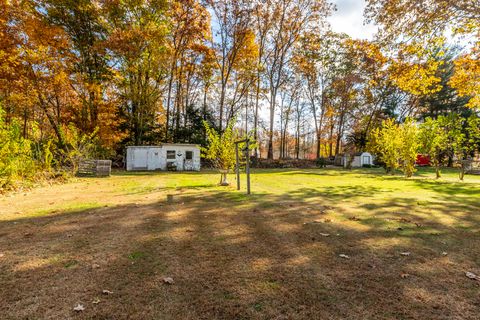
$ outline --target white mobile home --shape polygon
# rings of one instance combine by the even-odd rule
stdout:
[[[126,167],[127,171],[142,170],[166,170],[189,171],[200,171],[200,149],[198,145],[192,144],[174,144],[166,143],[156,146],[131,146],[127,147],[126,162]]]

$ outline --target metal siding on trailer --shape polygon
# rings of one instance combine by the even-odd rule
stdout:
[[[133,151],[133,169],[136,170],[144,170],[148,169],[148,149],[146,148],[135,148]]]
[[[185,148],[182,146],[178,146],[176,149],[176,158],[177,170],[180,171],[184,171],[184,166],[185,152]]]
[[[126,162],[126,168],[128,171],[133,170],[167,170],[167,162],[172,161],[167,159],[167,150],[171,150],[175,151],[175,159],[174,161],[177,165],[177,170],[181,171],[185,170],[194,171],[200,171],[201,164],[200,159],[200,151],[199,147],[195,145],[169,144],[164,144],[166,145],[147,147],[141,146],[134,147],[136,146],[127,147]],[[193,157],[190,164],[184,167],[184,162],[186,155],[186,151],[193,151]]]
[[[147,157],[148,166],[148,170],[156,170],[161,169],[161,163],[160,159],[161,155],[160,149],[161,151],[161,147],[150,147],[152,148],[148,148]]]

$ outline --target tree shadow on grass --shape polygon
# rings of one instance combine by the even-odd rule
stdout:
[[[380,175],[384,173],[383,169],[369,168],[345,169],[341,167],[334,167],[332,168],[303,169],[299,170],[291,169],[283,169],[267,170],[261,169],[255,171],[255,174],[269,173],[278,172],[282,175],[297,175],[316,176],[314,175],[323,176],[342,176],[346,174],[361,174],[367,177],[376,176]]]
[[[440,195],[447,197],[461,195],[465,195],[475,197],[477,198],[480,207],[480,189],[478,186],[466,183],[460,182],[453,183],[451,182],[440,181],[418,180],[413,180],[415,184],[419,186],[423,189],[430,190]]]
[[[318,188],[301,188],[289,193],[291,195],[295,198],[300,199],[304,199],[322,197],[330,200],[349,199],[362,197],[363,198],[367,198],[375,196],[381,193],[386,191],[381,188],[376,187],[372,186],[350,185],[344,185],[340,186],[330,186]]]
[[[145,171],[134,171],[118,170],[112,171],[112,176],[124,176],[128,177],[133,176],[151,176],[160,175],[158,176],[165,175],[190,175],[194,176],[203,175],[219,175],[218,170],[210,169],[203,169],[200,171],[163,171],[159,170]]]
[[[198,319],[379,319],[403,318],[446,319],[454,318],[474,319],[480,310],[476,295],[477,284],[464,277],[461,270],[476,267],[480,238],[466,229],[466,237],[458,237],[453,229],[440,221],[421,221],[443,235],[428,235],[410,222],[393,220],[405,228],[398,230],[383,218],[402,217],[408,220],[420,219],[428,210],[418,210],[411,199],[396,198],[380,203],[370,204],[358,221],[328,221],[330,208],[338,211],[335,203],[343,197],[368,196],[381,191],[359,186],[347,188],[302,189],[280,195],[258,194],[248,197],[242,193],[229,191],[175,192],[169,203],[166,199],[146,204],[129,204],[68,213],[59,212],[50,216],[0,222],[0,247],[5,254],[1,266],[0,311],[6,319],[33,318]],[[461,223],[478,223],[473,211],[457,217]],[[72,309],[77,302],[85,305],[85,311],[76,315]],[[175,285],[166,285],[161,279],[166,276],[174,277]],[[434,207],[444,213],[448,213],[448,208]],[[104,288],[114,293],[102,296]],[[451,254],[445,257],[440,254],[443,249]],[[96,296],[102,301],[97,304],[92,303]],[[412,256],[399,255],[411,250]],[[349,259],[340,258],[340,254],[349,255]]]

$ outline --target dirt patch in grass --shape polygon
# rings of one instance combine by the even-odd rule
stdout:
[[[480,312],[480,282],[465,277],[465,270],[480,274],[480,243],[478,213],[479,205],[471,193],[463,203],[441,197],[442,190],[426,189],[419,206],[417,200],[393,191],[378,199],[362,186],[357,194],[353,185],[342,198],[340,187],[325,186],[313,179],[308,185],[272,193],[267,192],[272,178],[281,180],[281,176],[273,171],[268,181],[256,175],[257,194],[249,198],[231,189],[211,187],[211,181],[218,180],[215,175],[196,176],[193,184],[201,187],[190,189],[182,181],[186,176],[170,177],[163,175],[138,177],[140,185],[149,185],[141,194],[132,193],[131,182],[123,188],[124,176],[101,181],[99,185],[90,180],[64,186],[60,189],[41,189],[24,196],[25,202],[20,204],[13,198],[1,199],[5,212],[0,223],[0,312],[2,319],[329,319],[477,319]],[[103,196],[69,195],[83,186],[86,191],[102,187],[105,192]],[[72,203],[90,203],[94,200],[98,205],[94,207],[72,209]],[[58,207],[36,208],[33,203],[49,203],[54,201]],[[86,309],[80,312],[72,310],[79,303]],[[172,277],[174,284],[165,284],[164,277]],[[32,217],[38,209],[47,210]]]

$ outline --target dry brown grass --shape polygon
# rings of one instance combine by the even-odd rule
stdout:
[[[340,196],[311,182],[313,190],[303,190],[291,185],[292,190],[281,190],[276,193],[259,192],[249,199],[233,190],[224,190],[211,186],[218,177],[208,174],[194,176],[196,188],[176,184],[175,179],[189,179],[188,175],[179,176],[171,175],[119,176],[102,180],[85,179],[76,183],[34,190],[31,194],[0,199],[0,319],[480,319],[480,282],[465,278],[465,271],[480,273],[479,205],[476,201],[460,203],[445,198],[446,203],[433,201],[434,194],[425,187],[425,197],[431,202],[426,206],[416,206],[394,192],[378,200],[366,194]],[[72,308],[79,303],[85,306],[85,311],[77,313]],[[172,277],[176,283],[170,285],[163,283],[163,277]],[[132,178],[144,182],[138,186],[129,186]],[[476,200],[479,194],[474,192],[468,199]],[[101,290],[110,290],[114,294],[104,295]],[[173,195],[173,201],[167,202],[167,194]],[[106,190],[102,196],[92,191]],[[452,212],[452,222],[444,213]],[[342,259],[338,254],[347,254],[349,259]],[[410,256],[401,256],[404,251],[412,252]],[[264,178],[258,175],[257,187]],[[275,179],[283,176],[270,172]]]

